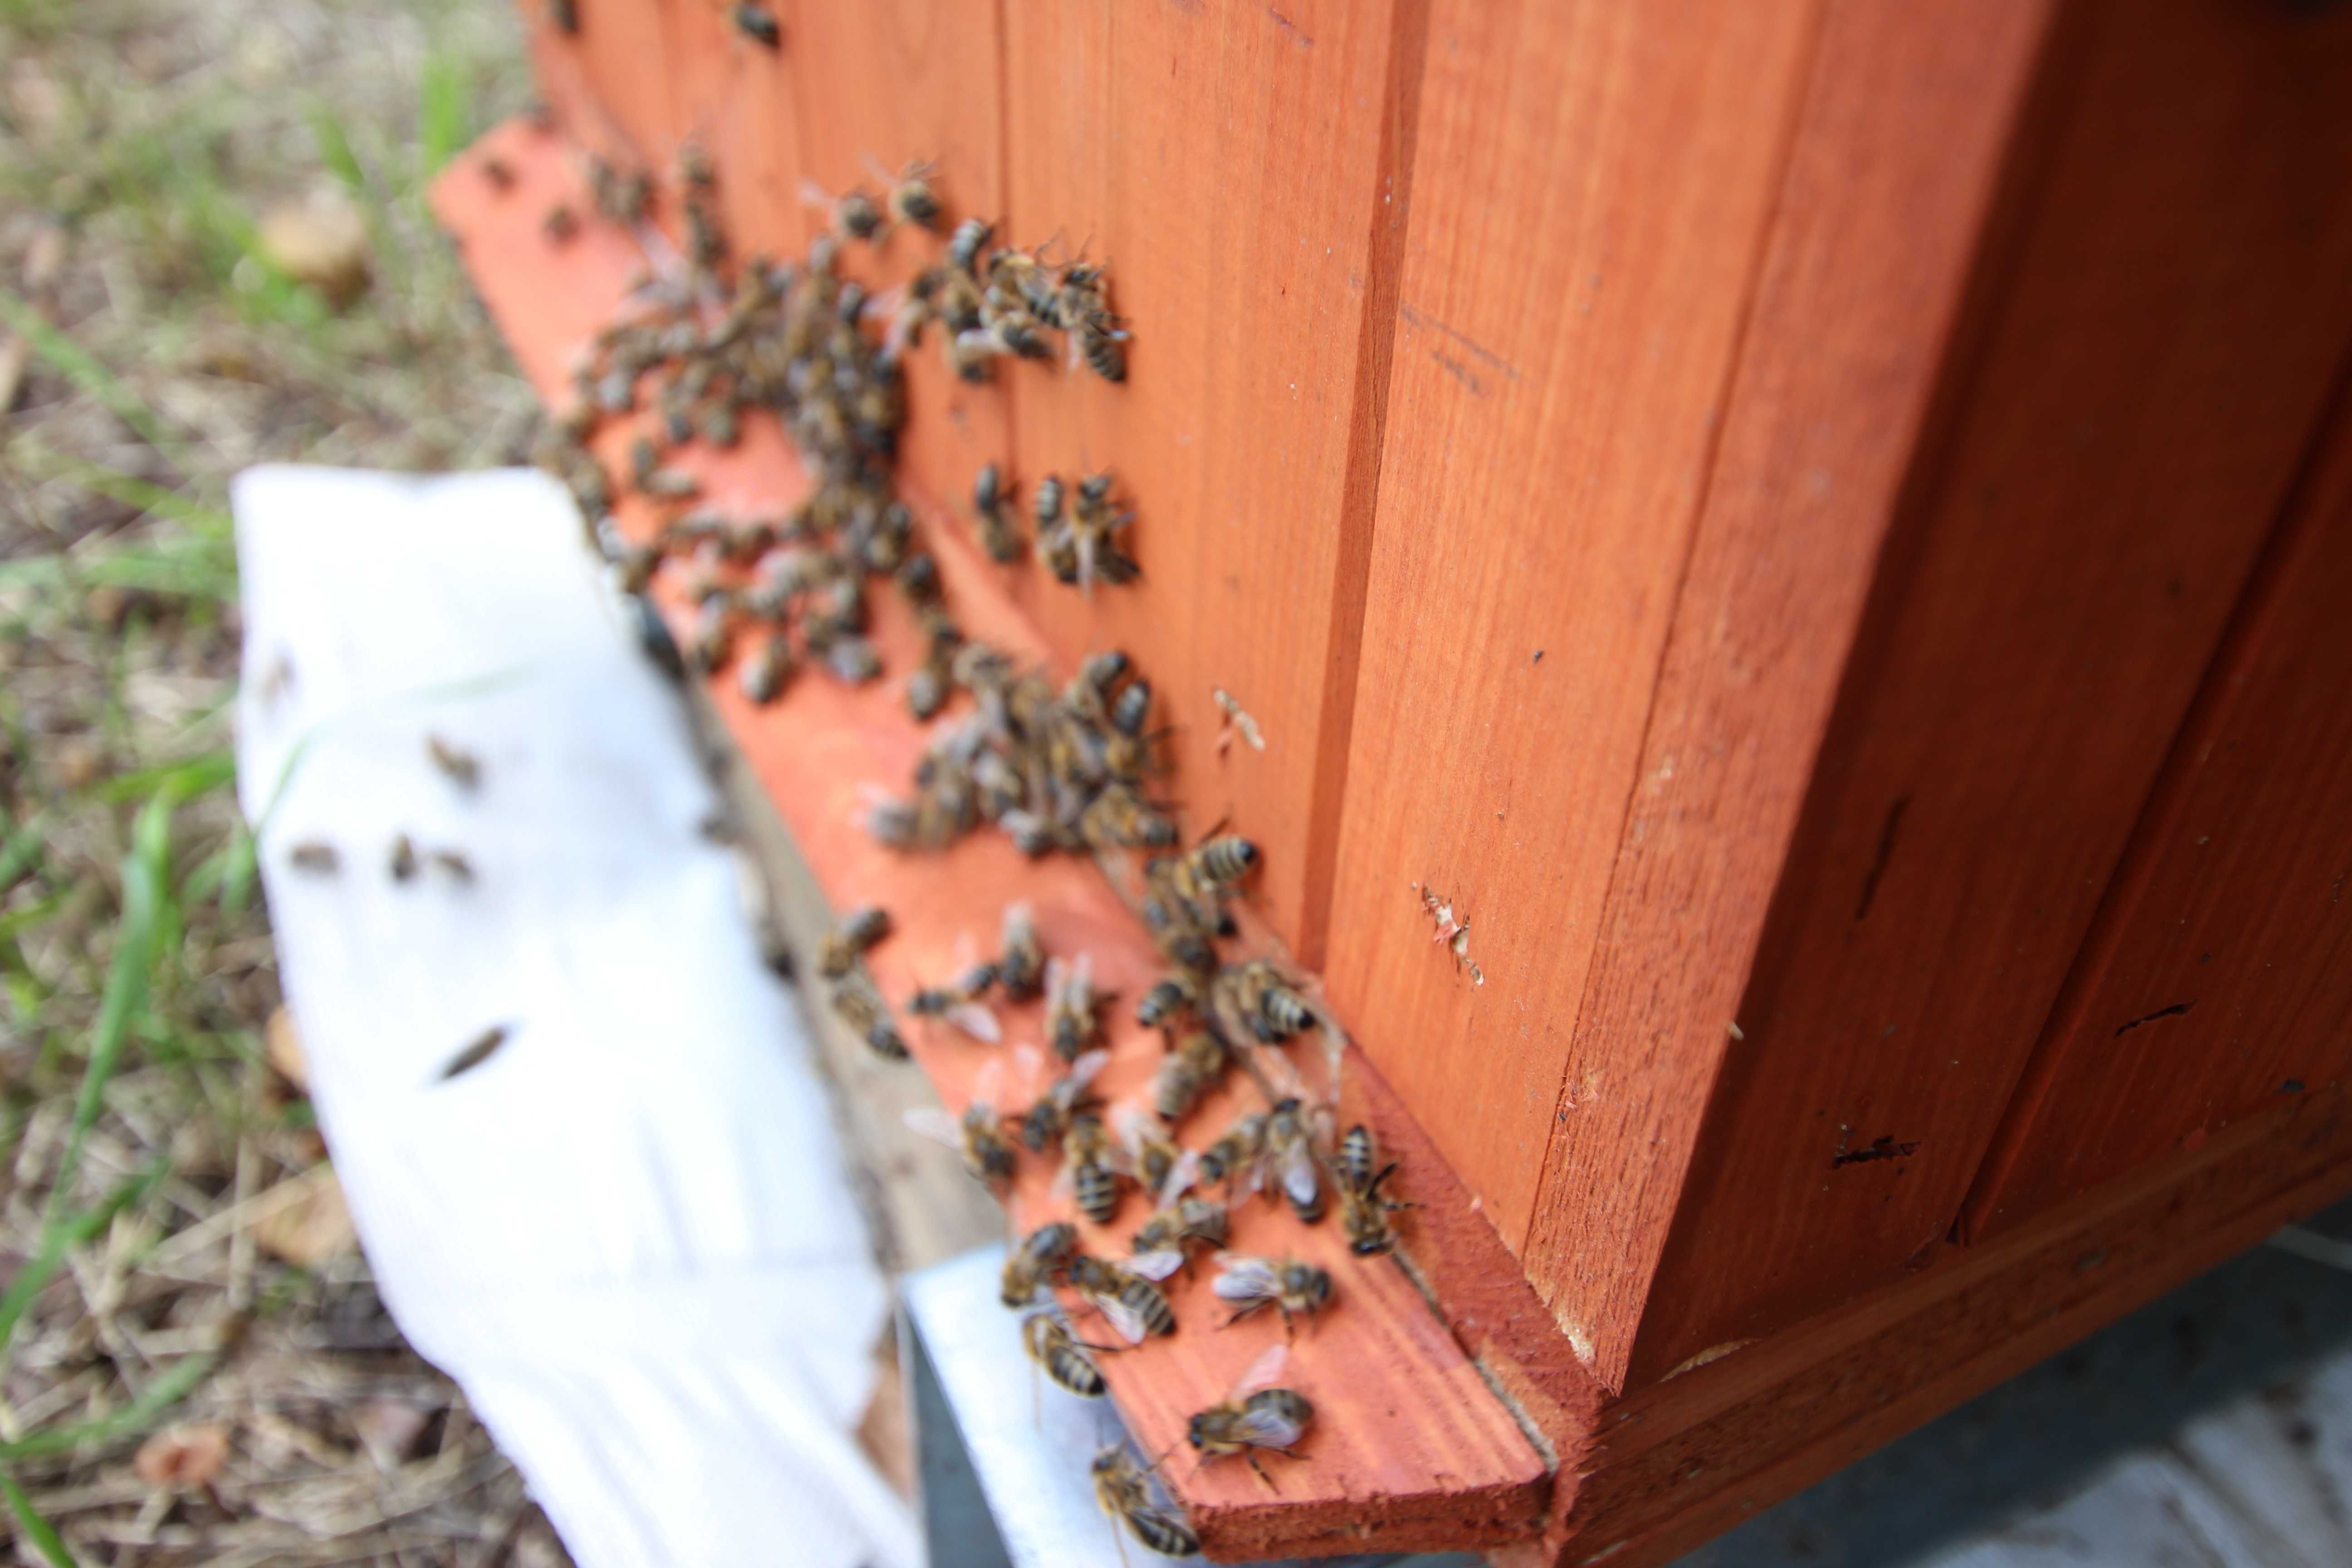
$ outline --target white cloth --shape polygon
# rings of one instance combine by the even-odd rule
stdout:
[[[789,996],[760,963],[731,856],[698,830],[717,805],[673,695],[638,653],[561,488],[530,469],[430,479],[282,466],[245,472],[233,486],[247,636],[237,751],[241,804],[257,825],[282,972],[333,1160],[386,1301],[415,1348],[458,1381],[584,1568],[919,1563],[914,1519],[854,1444],[889,1300],[847,1181],[811,1044]],[[387,874],[388,846],[404,830],[422,851],[457,848],[475,871],[467,887],[428,866],[404,884]],[[462,790],[427,761],[428,732],[479,757],[479,790]],[[445,1083],[441,1068],[493,1024],[509,1037],[483,1064]],[[319,838],[341,853],[331,877],[289,868],[289,847]]]

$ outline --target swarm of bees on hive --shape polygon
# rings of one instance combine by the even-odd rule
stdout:
[[[898,592],[920,629],[921,658],[902,680],[908,711],[936,725],[906,791],[868,798],[864,828],[893,850],[922,854],[992,827],[1027,854],[1140,852],[1140,914],[1166,970],[1133,1004],[1137,1024],[1160,1032],[1166,1049],[1142,1097],[1107,1106],[1092,1087],[1109,1058],[1103,1016],[1111,1005],[1084,952],[1046,952],[1028,905],[1005,906],[995,953],[890,1005],[866,960],[893,927],[881,908],[853,910],[823,942],[816,967],[834,1012],[881,1058],[910,1055],[900,1016],[996,1046],[1004,1037],[991,1003],[1043,1002],[1043,1044],[1017,1045],[982,1068],[965,1112],[927,1129],[958,1149],[971,1173],[1003,1197],[1024,1160],[1051,1160],[1073,1209],[1098,1226],[1112,1223],[1133,1190],[1150,1205],[1123,1257],[1088,1254],[1070,1221],[1040,1225],[1013,1246],[1002,1282],[1026,1350],[1045,1379],[1081,1397],[1106,1393],[1099,1356],[1179,1331],[1162,1281],[1206,1256],[1229,1322],[1269,1310],[1286,1329],[1226,1399],[1191,1416],[1185,1436],[1201,1461],[1238,1456],[1270,1486],[1260,1455],[1292,1454],[1314,1424],[1312,1403],[1281,1380],[1294,1326],[1332,1308],[1341,1283],[1312,1261],[1229,1251],[1233,1204],[1258,1194],[1312,1226],[1336,1206],[1351,1254],[1370,1259],[1394,1249],[1392,1173],[1360,1124],[1334,1141],[1329,1109],[1277,1088],[1259,1059],[1301,1036],[1341,1037],[1306,987],[1268,959],[1226,963],[1217,944],[1237,935],[1230,907],[1263,858],[1250,839],[1215,830],[1190,847],[1151,782],[1161,772],[1151,683],[1123,652],[1098,651],[1060,682],[961,629],[916,514],[894,486],[908,356],[933,331],[955,375],[985,383],[1003,362],[1055,361],[1117,384],[1127,379],[1129,330],[1111,307],[1108,267],[997,244],[992,225],[969,217],[946,233],[938,259],[899,288],[877,293],[842,272],[844,247],[945,228],[945,210],[928,164],[910,165],[880,191],[805,192],[827,227],[799,261],[730,258],[709,161],[689,143],[678,166],[680,264],[636,278],[624,308],[572,368],[572,398],[552,422],[541,461],[571,487],[653,653],[675,672],[732,670],[749,702],[773,703],[807,668],[855,686],[885,674],[868,624],[868,589]],[[976,475],[971,499],[982,547],[1001,563],[1032,552],[1058,581],[1085,589],[1135,581],[1141,570],[1126,536],[1135,515],[1108,470],[1038,479],[1024,508],[993,463]],[[681,446],[732,447],[751,410],[774,414],[799,449],[813,489],[788,510],[746,518],[702,504],[696,477],[669,459]],[[1192,1529],[1124,1445],[1102,1450],[1092,1468],[1098,1500],[1144,1544],[1174,1555],[1201,1550]],[[657,199],[650,178],[592,160],[585,183],[598,216],[638,228]],[[1267,1101],[1189,1149],[1178,1132],[1239,1065]],[[667,515],[654,539],[632,543],[608,517],[625,486]],[[681,584],[694,617],[681,647],[645,596],[656,574]],[[603,422],[638,421],[623,472],[610,474],[587,446]],[[1046,1288],[1060,1287],[1118,1342],[1086,1338]],[[1008,1060],[1035,1089],[1026,1106],[999,1100]],[[572,243],[579,220],[562,206],[542,226],[551,244]]]

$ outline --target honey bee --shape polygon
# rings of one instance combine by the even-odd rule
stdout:
[[[1198,1556],[1202,1547],[1195,1533],[1175,1512],[1154,1505],[1144,1468],[1138,1465],[1123,1444],[1100,1447],[1090,1467],[1097,1504],[1107,1515],[1124,1522],[1131,1534],[1149,1550],[1168,1557]]]
[[[1020,539],[1013,518],[1009,489],[1003,485],[999,466],[992,461],[982,468],[974,482],[973,502],[979,521],[982,542],[991,559],[1001,563],[1010,563],[1019,559]]]
[[[1080,815],[1079,834],[1089,846],[1097,848],[1132,847],[1171,847],[1179,839],[1175,821],[1143,798],[1132,786],[1115,782],[1103,786]]]
[[[1147,1191],[1155,1205],[1165,1206],[1193,1183],[1198,1159],[1174,1144],[1167,1124],[1145,1107],[1124,1103],[1113,1113],[1124,1170]]]
[[[579,220],[570,205],[558,203],[550,207],[542,219],[542,231],[549,240],[559,245],[568,244],[579,233]]]
[[[635,484],[639,492],[650,500],[691,500],[701,492],[700,481],[691,471],[671,467],[658,467],[639,476]]]
[[[289,851],[289,862],[294,868],[313,875],[333,875],[340,869],[340,856],[333,846],[322,840],[312,840],[294,844]]]
[[[1074,963],[1066,963],[1057,957],[1046,964],[1045,983],[1048,998],[1047,1030],[1053,1048],[1066,1061],[1074,1061],[1080,1054],[1101,1039],[1099,1010],[1103,999],[1093,985],[1091,954],[1081,953]]]
[[[1138,1023],[1146,1027],[1170,1027],[1175,1020],[1198,1005],[1200,994],[1199,984],[1190,973],[1177,973],[1165,976],[1151,986],[1139,1003],[1136,1015]]]
[[[892,224],[908,224],[926,228],[935,226],[944,209],[930,181],[937,166],[926,160],[911,163],[889,184],[885,199],[885,207]]]
[[[862,954],[887,937],[893,929],[890,914],[877,905],[866,905],[851,910],[824,939],[819,951],[819,973],[827,979],[838,979],[851,973]]]
[[[576,0],[547,0],[546,14],[551,25],[560,31],[569,36],[576,36],[580,30],[580,18]]]
[[[1087,365],[1107,382],[1120,383],[1126,379],[1126,360],[1124,345],[1130,336],[1108,312],[1090,312],[1080,319],[1075,330],[1076,342]]]
[[[971,967],[947,986],[919,988],[908,1000],[905,1010],[913,1016],[945,1020],[971,1037],[992,1045],[1002,1041],[1002,1028],[994,1014],[978,1001],[995,984],[997,975],[994,964],[980,963]]]
[[[1276,1491],[1252,1450],[1269,1449],[1297,1458],[1294,1450],[1314,1420],[1312,1404],[1295,1390],[1273,1384],[1287,1363],[1286,1346],[1275,1344],[1252,1363],[1227,1399],[1190,1416],[1186,1438],[1202,1458],[1238,1456],[1244,1458],[1263,1482]]]
[[[1193,876],[1212,889],[1221,889],[1231,887],[1247,876],[1260,861],[1260,851],[1250,839],[1230,835],[1212,838],[1196,847],[1187,858]]]
[[[502,193],[512,190],[517,179],[511,165],[496,156],[486,156],[480,160],[479,167],[486,180],[494,190]]]
[[[1389,1197],[1380,1190],[1397,1169],[1397,1162],[1378,1163],[1378,1155],[1370,1130],[1360,1123],[1349,1129],[1336,1162],[1342,1227],[1353,1254],[1367,1257],[1384,1255],[1393,1250],[1398,1241],[1388,1215],[1413,1205]]]
[[[1270,961],[1256,960],[1220,971],[1211,984],[1211,1014],[1218,1027],[1235,1044],[1244,1035],[1269,1045],[1291,1038],[1314,1021],[1315,1013]]]
[[[1016,902],[1005,908],[1002,933],[1002,951],[997,963],[999,982],[1008,1001],[1022,1002],[1039,995],[1045,964],[1032,908],[1024,902]]]
[[[1293,1256],[1276,1259],[1220,1252],[1216,1258],[1223,1272],[1213,1284],[1213,1294],[1237,1308],[1226,1321],[1227,1327],[1263,1307],[1273,1304],[1283,1318],[1286,1338],[1293,1329],[1295,1317],[1313,1315],[1328,1305],[1334,1287],[1328,1272]]]
[[[652,195],[652,181],[643,169],[624,174],[601,158],[590,158],[588,171],[592,199],[599,214],[617,223],[632,224],[643,219],[647,214]]]
[[[803,180],[802,186],[803,198],[811,205],[829,210],[835,231],[843,237],[870,242],[880,229],[884,221],[884,213],[870,193],[861,187],[853,187],[835,198],[813,180]]]
[[[765,705],[778,699],[798,668],[785,634],[779,629],[764,641],[758,653],[743,664],[739,678],[742,695],[753,704]]]
[[[1039,483],[1033,497],[1033,516],[1041,535],[1061,521],[1065,507],[1066,491],[1065,482],[1059,474],[1049,473]]]
[[[755,0],[739,0],[732,12],[733,24],[740,33],[769,49],[780,49],[782,41],[781,27],[772,15]]]
[[[1318,1114],[1307,1109],[1297,1097],[1288,1097],[1276,1103],[1266,1119],[1261,1162],[1302,1223],[1315,1224],[1325,1215],[1327,1204],[1315,1145]]]
[[[698,673],[708,675],[724,667],[730,658],[732,646],[730,597],[722,592],[704,600],[697,613],[694,629],[688,639],[686,655],[688,667]]]
[[[994,236],[993,225],[980,217],[970,217],[960,223],[952,234],[948,250],[948,258],[953,268],[976,279],[981,269],[983,252]]]
[[[1216,969],[1216,952],[1187,903],[1165,885],[1165,860],[1147,867],[1147,892],[1140,908],[1145,925],[1162,953],[1182,971],[1203,973]]]
[[[1031,1359],[1054,1384],[1080,1397],[1100,1397],[1107,1390],[1102,1373],[1087,1352],[1101,1348],[1078,1341],[1055,1311],[1045,1310],[1028,1314],[1022,1322],[1024,1346]]]
[[[1130,1240],[1132,1255],[1126,1266],[1132,1271],[1152,1280],[1165,1279],[1187,1261],[1187,1248],[1195,1246],[1223,1247],[1229,1234],[1230,1220],[1226,1205],[1213,1200],[1188,1194],[1154,1212]]]
[[[1206,1183],[1225,1183],[1225,1196],[1233,1196],[1234,1184],[1244,1184],[1250,1193],[1258,1191],[1258,1155],[1265,1147],[1265,1119],[1260,1111],[1235,1118],[1213,1143],[1200,1152],[1200,1177]]]
[[[853,634],[834,637],[824,647],[824,655],[827,669],[845,683],[856,685],[873,681],[882,674],[883,667],[879,655],[870,641],[861,635]]]
[[[1065,1164],[1055,1187],[1066,1185],[1078,1210],[1096,1224],[1108,1224],[1120,1205],[1120,1173],[1114,1164],[1114,1145],[1099,1116],[1091,1110],[1076,1112],[1068,1119],[1063,1132]]]
[[[1103,1318],[1117,1333],[1130,1344],[1140,1343],[1148,1334],[1172,1335],[1177,1328],[1174,1313],[1158,1285],[1118,1266],[1082,1253],[1067,1264],[1067,1281]]]
[[[1002,1063],[991,1061],[973,1080],[971,1099],[961,1115],[951,1121],[944,1110],[933,1106],[911,1108],[903,1113],[908,1128],[958,1151],[968,1172],[1000,1194],[1014,1174],[1018,1154],[1002,1131],[1003,1122],[994,1103],[997,1088],[1002,1080]]]
[[[490,1026],[453,1056],[436,1076],[438,1081],[449,1081],[484,1064],[501,1047],[508,1038],[509,1031],[504,1024]]]
[[[481,770],[478,759],[436,734],[426,736],[425,749],[431,764],[462,789],[471,791],[480,784]]]
[[[1231,1058],[1223,1042],[1210,1030],[1192,1030],[1162,1060],[1152,1080],[1153,1110],[1167,1121],[1174,1124],[1189,1113],[1204,1095],[1221,1081]]]
[[[1041,1153],[1065,1135],[1074,1117],[1094,1105],[1089,1086],[1109,1059],[1107,1050],[1087,1051],[1070,1065],[1068,1070],[1051,1082],[1023,1116],[1021,1123],[1022,1141],[1032,1152]],[[1015,1047],[1023,1058],[1043,1061],[1033,1047]]]
[[[429,866],[460,886],[471,886],[477,878],[470,859],[460,851],[446,848],[430,851],[425,858]]]
[[[388,871],[393,880],[398,883],[405,883],[413,879],[418,869],[418,857],[413,841],[407,833],[402,831],[394,837],[388,855]]]
[[[1148,717],[1153,689],[1149,681],[1139,678],[1121,690],[1112,705],[1109,716],[1112,726],[1121,733],[1129,737],[1139,736]]]
[[[1001,1299],[1005,1307],[1015,1310],[1031,1304],[1042,1285],[1055,1273],[1065,1267],[1076,1249],[1078,1238],[1075,1226],[1065,1221],[1054,1221],[1035,1228],[1012,1249],[1003,1270]]]
[[[854,975],[836,982],[830,990],[830,1002],[835,1011],[877,1055],[889,1060],[906,1060],[910,1052],[872,985],[861,976]]]

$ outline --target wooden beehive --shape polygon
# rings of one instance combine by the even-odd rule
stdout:
[[[1252,935],[1321,979],[1356,1038],[1345,1098],[1405,1154],[1412,1281],[1379,1273],[1320,1333],[1328,1445],[1273,1497],[1214,1468],[1178,1484],[1213,1552],[1499,1545],[1516,1561],[1658,1563],[2352,1186],[2344,889],[2352,882],[2352,440],[2338,385],[2352,332],[2352,13],[2210,0],[1766,0],[1554,5],[1449,0],[824,5],[772,0],[782,47],[756,43],[709,0],[579,0],[576,35],[524,8],[560,133],[497,132],[515,190],[454,168],[438,200],[526,369],[552,392],[636,258],[616,232],[552,246],[539,216],[579,181],[572,147],[665,172],[689,137],[712,153],[739,246],[795,253],[826,220],[801,196],[930,158],[953,212],[1104,258],[1135,333],[1125,385],[1024,365],[975,388],[918,355],[901,472],[969,625],[1059,668],[1118,645],[1150,674],[1178,730],[1167,791],[1197,826],[1223,816],[1266,848]],[[848,831],[861,784],[901,779],[921,741],[891,698],[805,683],[772,710],[713,693],[830,894],[924,908],[902,959],[935,973],[1019,882],[1131,993],[1150,979],[1150,951],[1108,881],[1072,861],[1033,870],[993,843],[910,865]],[[988,459],[1023,479],[1112,465],[1138,501],[1141,584],[1086,597],[978,552],[962,498]],[[1164,1440],[1251,1346],[1202,1342],[1113,1376],[1141,1435]],[[772,499],[801,480],[770,428],[705,466],[716,494]],[[879,284],[907,278],[936,247],[910,232],[848,262]],[[960,1105],[977,1058],[919,1040],[923,1066]],[[1265,746],[1234,741],[1216,692],[1249,714]],[[1118,1070],[1135,1083],[1155,1047],[1129,1038]]]

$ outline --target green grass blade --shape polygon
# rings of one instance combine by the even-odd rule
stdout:
[[[26,339],[36,353],[87,394],[98,399],[151,445],[163,449],[167,444],[153,412],[93,356],[55,328],[12,290],[0,287],[0,318]]]
[[[104,1199],[89,1209],[56,1218],[45,1226],[38,1251],[22,1267],[0,1297],[0,1353],[4,1352],[25,1311],[55,1276],[69,1249],[90,1242],[124,1208],[149,1196],[168,1174],[168,1163],[160,1162],[144,1173],[119,1184]]]
[[[354,194],[364,194],[366,179],[344,124],[331,107],[320,101],[312,104],[307,114],[321,162],[331,174]]]
[[[32,1543],[52,1568],[80,1568],[79,1564],[57,1531],[34,1507],[29,1499],[11,1476],[0,1470],[0,1491],[4,1491],[21,1536]]]
[[[38,866],[46,857],[47,837],[50,824],[49,813],[37,812],[9,835],[4,844],[0,844],[0,891],[12,887],[19,878]]]
[[[429,181],[468,140],[467,86],[457,60],[437,52],[425,60],[419,85],[418,141],[419,186]]]
[[[233,781],[236,768],[234,752],[223,747],[184,761],[118,774],[95,786],[98,797],[112,803],[168,791],[174,804],[201,796]]]
[[[68,1453],[85,1445],[103,1445],[142,1431],[190,1393],[219,1363],[219,1352],[207,1351],[184,1357],[150,1383],[139,1398],[121,1411],[99,1420],[33,1434],[13,1442],[0,1443],[0,1463]]]

